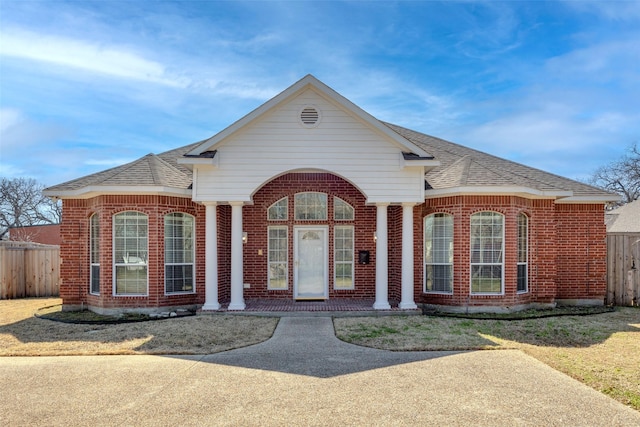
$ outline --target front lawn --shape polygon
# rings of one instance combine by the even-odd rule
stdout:
[[[625,307],[609,312],[585,316],[569,316],[534,318],[518,320],[463,319],[452,317],[421,316],[350,318],[335,318],[334,323],[337,336],[344,341],[360,345],[397,351],[420,350],[469,350],[518,349],[562,372],[640,411],[640,308]]]

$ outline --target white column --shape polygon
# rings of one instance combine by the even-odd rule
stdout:
[[[376,298],[373,309],[390,309],[390,305],[388,301],[388,241],[387,208],[390,203],[377,203],[376,234],[376,277],[375,281],[376,293]]]
[[[414,301],[414,260],[413,211],[414,203],[402,203],[402,268],[401,291],[401,301],[399,304],[399,309],[416,309],[417,307]]]
[[[220,307],[218,296],[218,263],[217,240],[217,225],[216,202],[204,202],[206,218],[205,229],[205,303],[201,310],[218,310]]]
[[[243,295],[243,245],[242,236],[243,232],[242,215],[242,210],[243,202],[230,202],[232,208],[231,217],[231,299],[228,310],[245,310],[245,305]]]

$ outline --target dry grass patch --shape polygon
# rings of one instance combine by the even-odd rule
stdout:
[[[60,299],[34,299],[30,300],[0,300],[0,356],[90,355],[123,354],[208,354],[246,346],[264,341],[271,337],[279,319],[251,316],[221,315],[203,315],[152,321],[120,324],[92,325],[62,323],[34,317],[34,312],[40,308],[59,303]]]
[[[620,308],[613,312],[587,316],[568,316],[514,321],[462,319],[422,316],[400,317],[336,318],[334,322],[337,336],[344,341],[360,345],[390,350],[436,350],[519,349],[543,362],[640,411],[640,308]]]

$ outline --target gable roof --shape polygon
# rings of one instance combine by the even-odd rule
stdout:
[[[432,155],[419,146],[414,145],[400,134],[391,130],[380,121],[335,91],[312,75],[309,74],[285,90],[217,134],[204,141],[187,154],[191,157],[199,156],[203,152],[216,150],[217,146],[230,136],[247,125],[303,91],[311,88],[326,99],[354,115],[378,132],[384,135],[404,152],[415,154],[421,159],[433,159]],[[190,159],[184,158],[179,163],[190,164]]]

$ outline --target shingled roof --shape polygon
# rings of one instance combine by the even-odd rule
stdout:
[[[578,198],[592,198],[612,200],[616,200],[617,196],[592,186],[501,158],[451,142],[388,123],[384,123],[390,128],[412,142],[430,152],[442,165],[426,173],[427,189],[446,190],[455,188],[492,187],[520,187],[527,188],[550,194],[555,194],[560,197],[571,195]]]
[[[579,199],[607,201],[616,199],[615,195],[588,185],[501,158],[451,142],[389,123],[380,122],[416,146],[432,155],[441,165],[429,171],[425,176],[427,189],[442,192],[458,189],[460,191],[478,189],[488,189],[525,188],[553,197],[571,197]],[[51,196],[60,196],[69,197],[88,188],[99,192],[101,188],[109,188],[112,193],[123,187],[150,188],[170,188],[188,191],[192,184],[192,171],[177,161],[203,142],[199,141],[195,143],[156,155],[150,154],[130,163],[47,188],[45,194]]]
[[[53,196],[76,191],[89,187],[95,188],[102,187],[116,188],[121,187],[166,187],[185,190],[190,188],[192,181],[192,172],[187,168],[176,161],[202,142],[198,142],[156,155],[148,154],[141,158],[129,163],[50,187],[45,190],[45,194]]]

